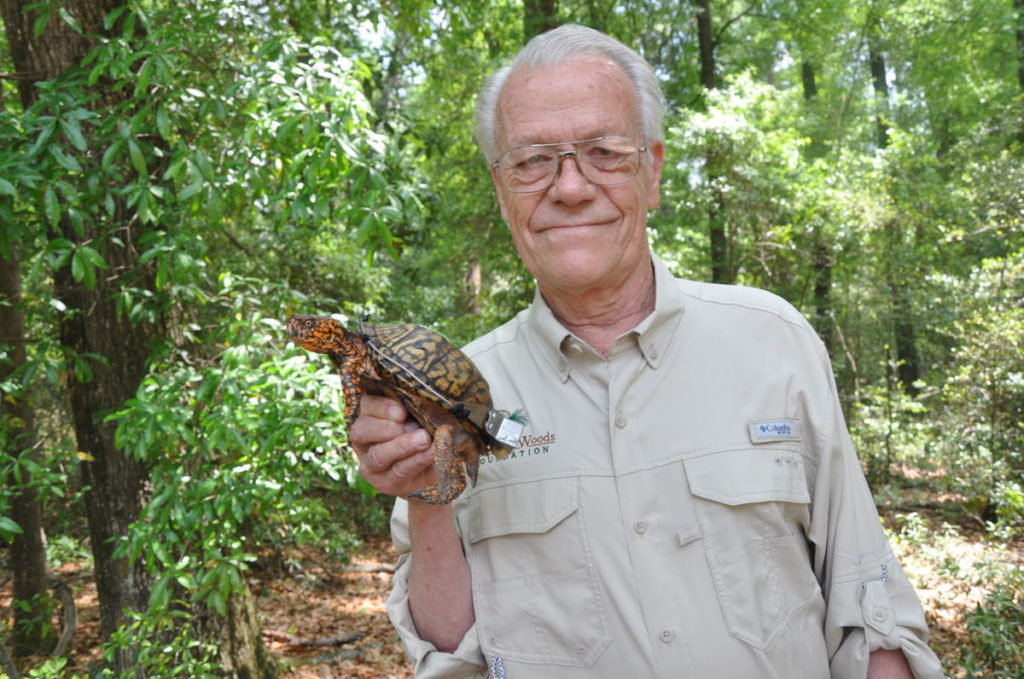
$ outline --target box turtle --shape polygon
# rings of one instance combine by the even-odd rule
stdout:
[[[288,320],[286,330],[291,339],[309,351],[327,354],[340,374],[345,400],[344,415],[349,428],[358,416],[361,396],[365,394],[383,395],[401,401],[410,413],[433,437],[438,484],[412,492],[410,496],[429,504],[445,504],[451,502],[466,488],[466,475],[475,486],[480,456],[487,451],[503,459],[515,444],[523,428],[524,417],[518,412],[512,415],[494,410],[488,384],[469,357],[438,333],[416,324],[360,324],[359,333],[348,331],[338,319],[326,316],[295,316]]]

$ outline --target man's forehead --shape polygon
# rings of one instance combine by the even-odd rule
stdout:
[[[607,58],[595,56],[575,59],[552,65],[522,67],[511,74],[502,89],[497,108],[498,139],[507,147],[533,143],[546,143],[611,135],[631,135],[638,126],[633,85],[619,65]]]

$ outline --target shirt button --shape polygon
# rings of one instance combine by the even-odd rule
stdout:
[[[642,535],[647,532],[648,527],[645,521],[641,520],[638,520],[633,523],[633,528],[636,533]]]
[[[674,632],[670,629],[666,628],[660,631],[659,637],[662,642],[667,644],[672,642],[674,639]]]
[[[619,411],[616,415],[615,420],[616,427],[623,428],[628,424],[628,419],[623,412]]]
[[[882,607],[876,607],[872,609],[872,615],[873,619],[877,622],[885,622],[888,618],[888,613],[886,609]]]
[[[647,352],[651,360],[656,360],[659,355],[658,349],[652,345],[648,347]]]

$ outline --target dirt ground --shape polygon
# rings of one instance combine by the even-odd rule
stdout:
[[[385,611],[396,555],[388,540],[380,539],[364,545],[359,556],[348,565],[329,570],[322,568],[309,573],[316,580],[279,579],[254,587],[265,641],[270,651],[291,667],[284,676],[289,679],[413,679],[413,672]],[[344,638],[357,635],[361,638],[343,644],[333,645]],[[310,645],[312,641],[325,645]]]

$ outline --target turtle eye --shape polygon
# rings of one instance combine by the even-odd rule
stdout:
[[[308,318],[303,321],[305,327],[309,328],[313,326],[313,320]]]

